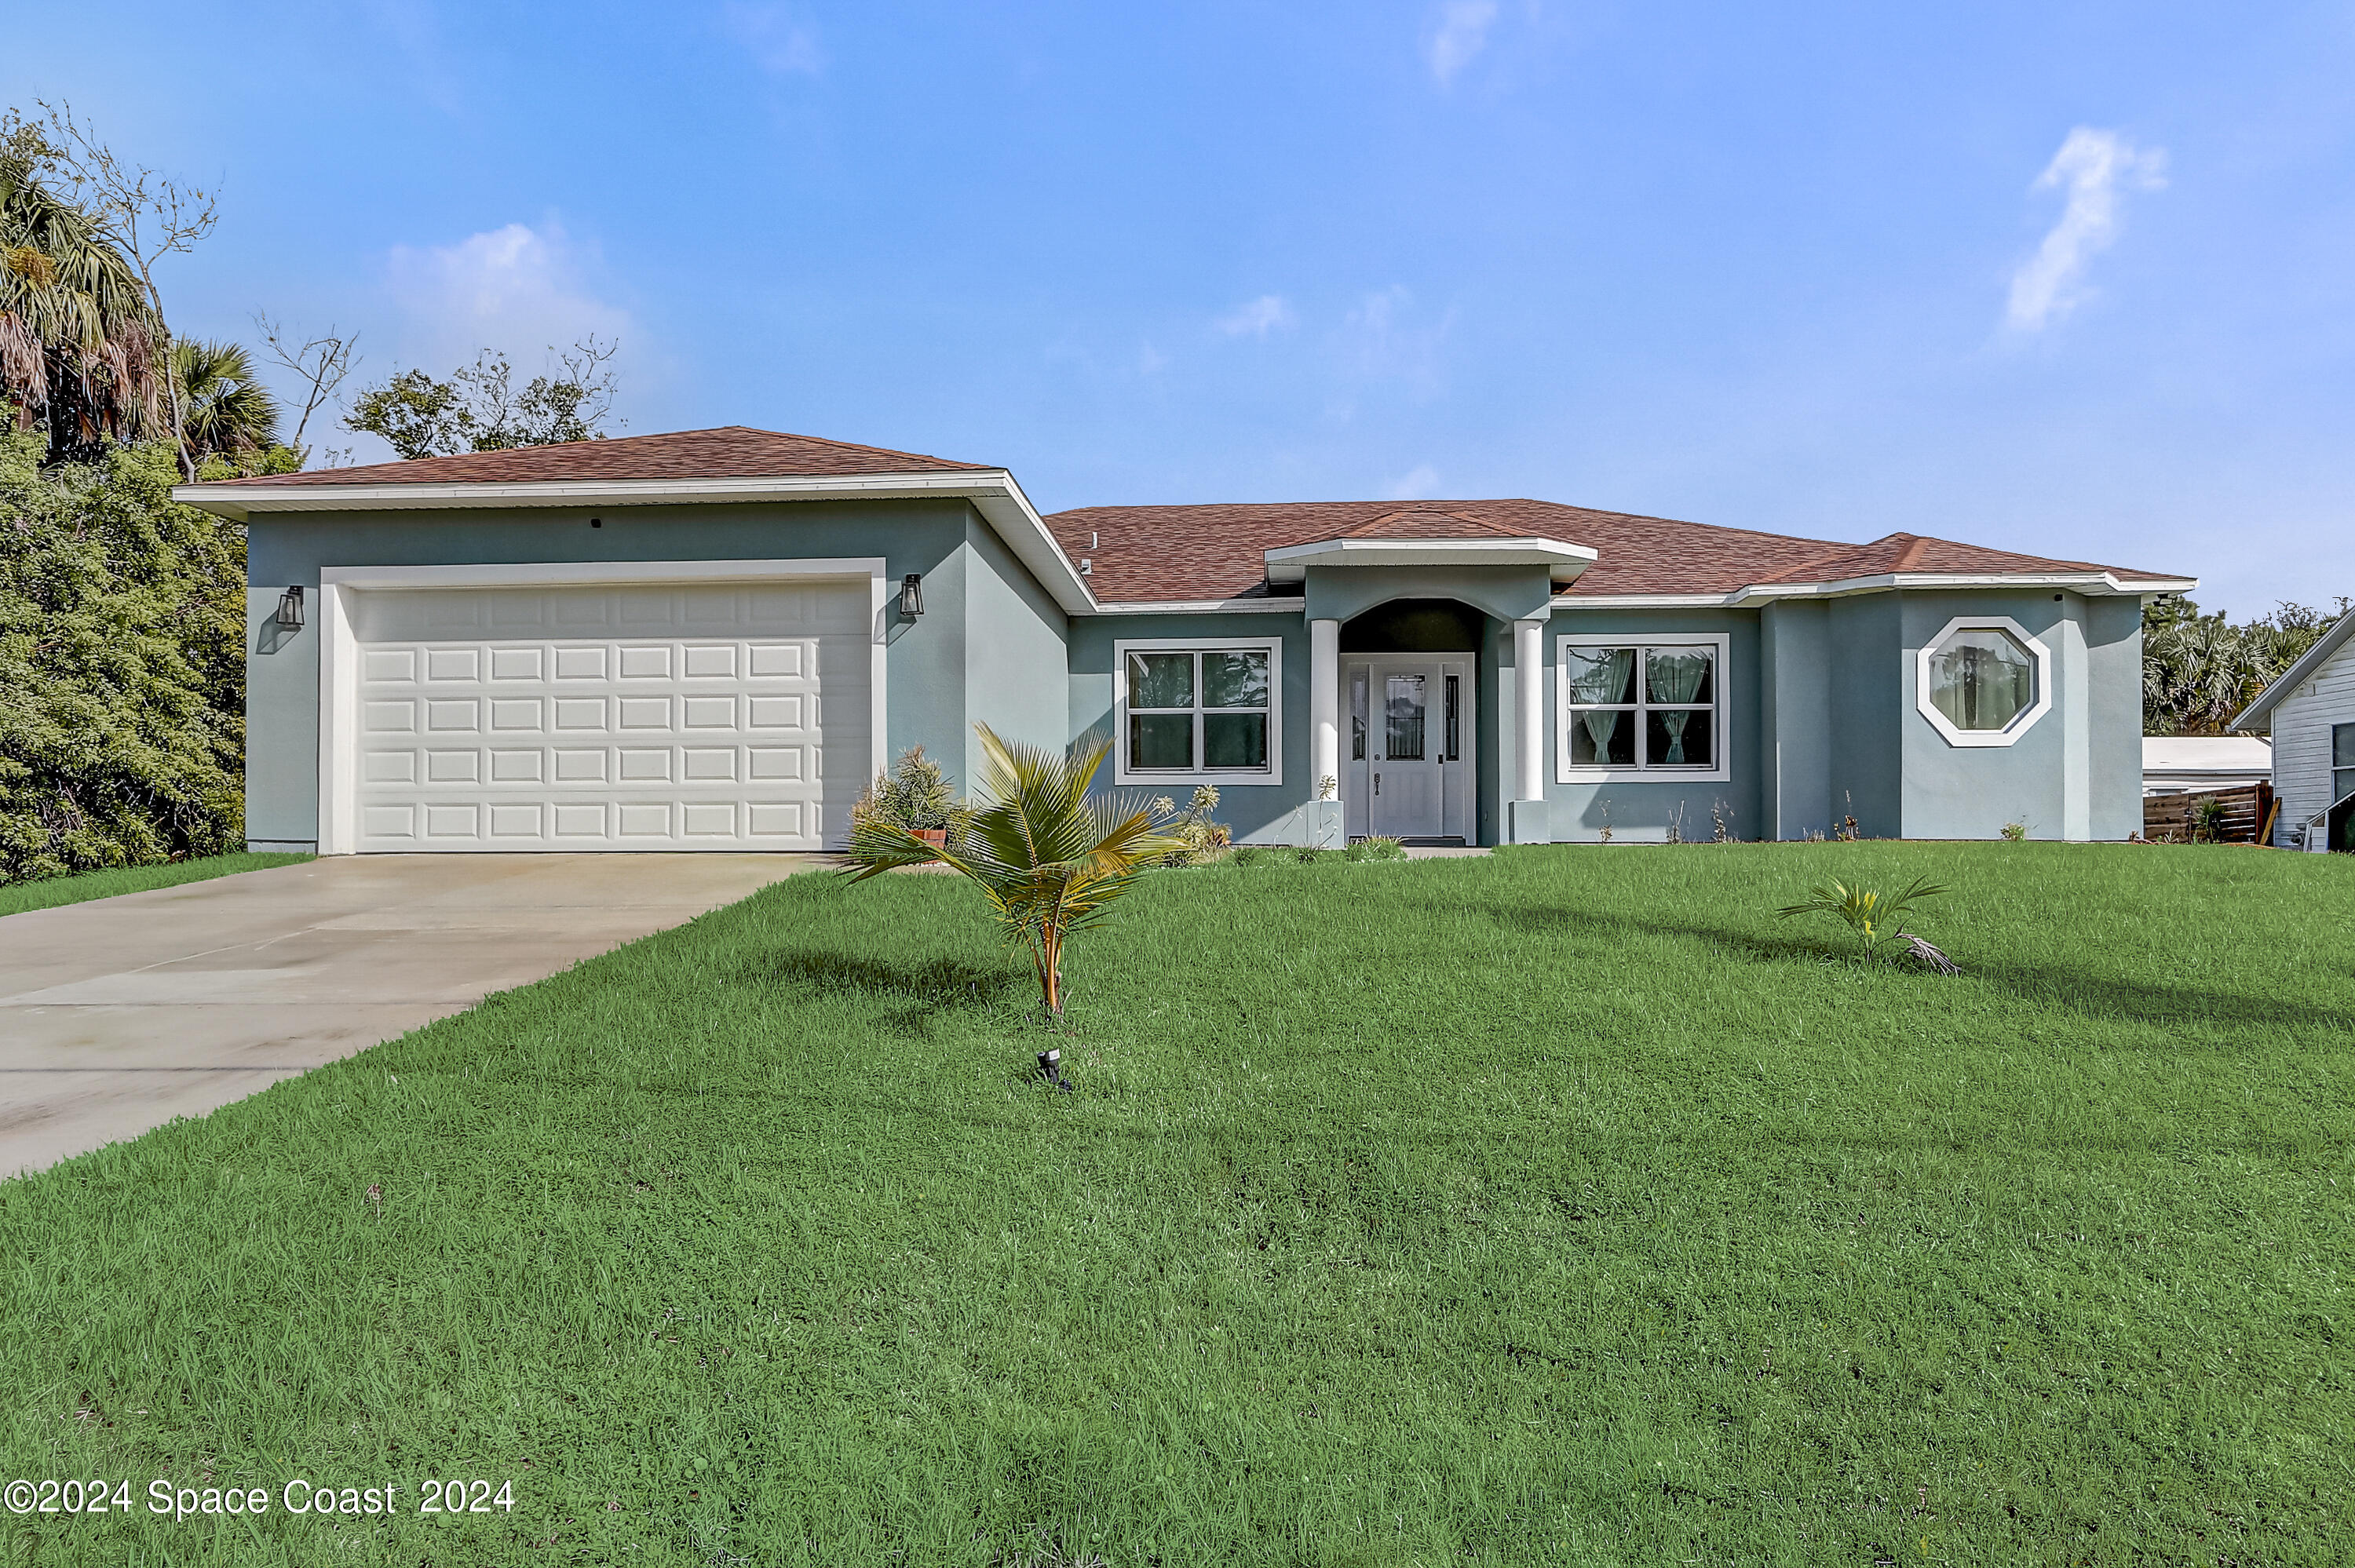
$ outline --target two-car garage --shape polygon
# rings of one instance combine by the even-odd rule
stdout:
[[[842,842],[849,805],[870,773],[879,687],[874,574],[865,563],[827,563],[827,575],[794,576],[789,563],[715,580],[656,576],[698,570],[684,564],[642,567],[643,580],[453,582],[437,567],[327,573],[323,587],[322,847],[362,853],[568,850],[814,850]]]

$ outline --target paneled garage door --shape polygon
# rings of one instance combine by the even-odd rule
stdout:
[[[360,852],[696,849],[813,850],[843,841],[849,805],[869,771],[871,649],[864,584],[817,582],[358,591],[349,596],[357,667],[356,846]]]

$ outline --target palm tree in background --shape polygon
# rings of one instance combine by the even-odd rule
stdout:
[[[172,358],[180,390],[183,441],[190,459],[197,463],[214,454],[235,460],[276,445],[279,408],[273,397],[258,380],[248,350],[234,343],[183,339],[172,344]]]
[[[86,215],[56,196],[36,177],[30,160],[0,147],[0,398],[12,403],[18,429],[47,426],[51,461],[91,457],[104,441],[132,440],[168,429],[159,346],[165,336],[135,270],[120,252],[99,237]]]

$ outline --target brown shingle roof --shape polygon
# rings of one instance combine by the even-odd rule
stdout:
[[[533,447],[217,482],[250,487],[423,483],[517,483],[539,482],[794,477],[978,470],[987,466],[740,426]]]
[[[1599,557],[1566,591],[1572,596],[1729,594],[1754,584],[1821,582],[1900,572],[1994,574],[2121,571],[2079,562],[2052,560],[1905,534],[1854,545],[1575,507],[1527,499],[1463,501],[1334,503],[1090,507],[1060,513],[1044,519],[1069,556],[1093,560],[1090,587],[1103,601],[1203,600],[1264,595],[1264,551],[1339,538],[1540,537],[1593,547]]]

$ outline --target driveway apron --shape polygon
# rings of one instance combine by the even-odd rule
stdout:
[[[339,856],[0,918],[0,1178],[33,1170],[239,1099],[281,1079],[353,1053],[742,897],[817,861],[814,857],[752,853]]]

